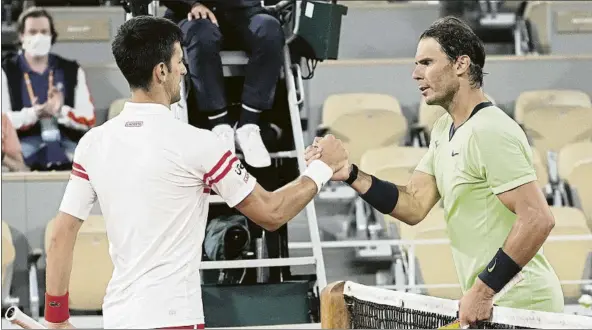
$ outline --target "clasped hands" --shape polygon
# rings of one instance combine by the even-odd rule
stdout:
[[[316,137],[312,145],[308,146],[305,151],[305,158],[307,165],[316,160],[320,160],[329,166],[330,166],[334,173],[331,179],[333,181],[343,181],[348,179],[350,171],[350,166],[348,158],[349,157],[349,153],[343,145],[342,141],[336,138],[333,135],[329,134],[323,137]]]
[[[52,87],[48,93],[48,97],[46,102],[42,104],[37,104],[37,97],[33,101],[33,106],[35,110],[36,115],[40,118],[47,117],[52,117],[57,116],[61,109],[64,103],[64,99],[63,94],[58,88]]]

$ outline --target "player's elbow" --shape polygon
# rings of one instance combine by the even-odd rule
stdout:
[[[266,212],[265,220],[261,221],[260,226],[264,228],[266,231],[273,232],[279,229],[283,225],[290,219],[286,219],[285,213],[280,212],[278,208],[275,209],[271,209]]]
[[[523,218],[528,224],[532,231],[538,233],[542,236],[547,237],[551,232],[555,225],[555,220],[550,210],[539,209],[533,208],[528,216]]]
[[[550,211],[547,211],[542,217],[541,221],[541,225],[547,236],[551,233],[552,230],[555,226],[555,220],[553,216]]]

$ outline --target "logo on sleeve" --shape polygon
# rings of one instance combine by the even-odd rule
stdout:
[[[236,172],[238,176],[243,176],[243,180],[246,184],[247,183],[250,177],[249,173],[246,170],[242,162],[238,161],[237,163],[236,161],[235,172]]]
[[[454,157],[458,155],[460,154],[457,152],[452,151],[452,155],[451,153],[452,157]]]

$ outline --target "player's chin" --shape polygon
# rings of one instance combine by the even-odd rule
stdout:
[[[428,105],[435,105],[437,104],[436,99],[433,95],[426,95],[424,98],[425,103]]]
[[[431,93],[426,95],[425,95],[424,99],[426,104],[429,105],[440,105],[441,98],[438,98],[436,94]]]

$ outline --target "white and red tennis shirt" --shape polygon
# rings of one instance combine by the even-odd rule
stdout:
[[[73,170],[60,207],[61,211],[83,220],[87,218],[95,201],[99,202],[106,224],[114,270],[103,304],[104,328],[153,328],[190,325],[204,323],[199,273],[203,242],[209,206],[208,199],[211,188],[223,198],[230,207],[234,207],[254,189],[256,182],[233,153],[224,149],[214,133],[193,127],[176,119],[168,108],[160,104],[133,103],[127,102],[120,115],[89,131],[80,141],[75,153]]]

